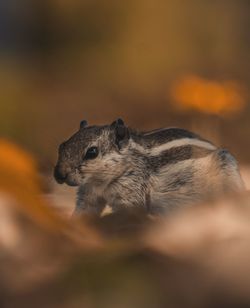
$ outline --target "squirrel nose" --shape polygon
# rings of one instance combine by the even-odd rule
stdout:
[[[63,172],[62,168],[60,168],[57,164],[54,169],[54,177],[56,181],[60,184],[64,183],[67,177],[68,176],[64,173],[66,172]]]

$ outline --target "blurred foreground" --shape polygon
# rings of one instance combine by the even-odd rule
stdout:
[[[0,145],[0,263],[0,306],[5,308],[20,307],[103,307],[111,308],[124,307],[244,307],[250,306],[250,267],[249,263],[250,253],[250,194],[233,196],[229,199],[219,201],[214,204],[205,204],[178,212],[166,218],[150,218],[143,212],[122,212],[98,218],[83,217],[77,220],[67,219],[73,199],[63,190],[46,196],[42,194],[41,186],[32,157],[11,143],[1,140]],[[244,179],[250,174],[246,167]],[[65,211],[59,210],[61,204]]]

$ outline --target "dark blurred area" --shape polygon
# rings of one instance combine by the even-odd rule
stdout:
[[[166,126],[179,126],[194,130],[228,148],[243,162],[249,162],[250,148],[248,144],[250,128],[249,114],[250,54],[249,30],[250,26],[250,2],[245,0],[234,0],[206,1],[192,0],[185,2],[179,0],[175,1],[157,0],[153,2],[140,0],[124,1],[36,0],[1,0],[0,5],[0,52],[1,78],[0,129],[1,135],[15,141],[34,153],[44,167],[49,168],[54,162],[58,144],[78,129],[79,121],[86,118],[92,124],[108,123],[118,116],[123,118],[131,126],[144,130]]]

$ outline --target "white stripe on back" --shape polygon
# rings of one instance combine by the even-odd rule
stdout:
[[[207,141],[199,140],[200,139],[187,138],[183,138],[181,139],[173,140],[162,144],[157,146],[153,146],[152,148],[148,149],[144,148],[143,146],[139,145],[134,142],[132,142],[133,147],[134,147],[141,152],[142,152],[151,156],[155,156],[159,155],[163,152],[170,149],[183,146],[187,146],[190,145],[199,147],[210,150],[215,150],[216,148],[214,145]]]

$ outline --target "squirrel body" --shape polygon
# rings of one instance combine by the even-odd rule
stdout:
[[[113,211],[126,208],[142,208],[153,214],[167,212],[179,207],[207,200],[230,191],[237,191],[244,188],[236,160],[227,150],[218,148],[210,142],[187,130],[178,128],[165,128],[143,133],[137,132],[126,126],[122,120],[118,119],[110,125],[98,126],[87,126],[86,121],[82,121],[79,131],[66,141],[60,145],[59,150],[58,161],[54,171],[54,176],[58,183],[65,183],[72,186],[78,186],[77,201],[75,213],[90,212],[100,214],[106,205],[110,206]]]

